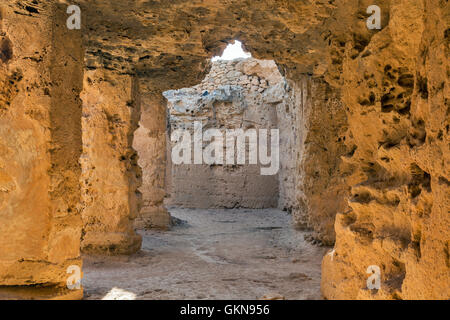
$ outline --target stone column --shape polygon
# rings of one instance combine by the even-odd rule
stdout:
[[[143,171],[143,183],[140,189],[143,197],[143,207],[135,223],[136,228],[148,228],[169,229],[171,221],[170,215],[164,206],[166,178],[166,117],[167,113],[166,100],[161,93],[153,93],[149,92],[142,95],[142,112],[139,129],[136,131],[133,146],[139,153],[139,164]]]
[[[140,249],[142,237],[134,232],[134,221],[140,209],[141,195],[137,190],[141,182],[141,171],[137,163],[137,155],[132,146],[134,132],[138,126],[140,107],[139,84],[134,78],[128,75],[120,75],[110,71],[101,69],[86,71],[84,79],[84,88],[82,93],[83,107],[82,123],[83,131],[83,153],[80,160],[82,167],[82,199],[83,209],[82,214],[84,226],[82,241],[82,251],[88,253],[113,254],[130,254]]]
[[[341,159],[349,152],[345,144],[345,138],[348,128],[347,117],[338,91],[331,88],[323,79],[315,78],[305,75],[291,76],[289,83],[292,88],[287,102],[295,106],[294,110],[296,122],[293,130],[295,139],[292,143],[292,147],[297,151],[293,159],[296,169],[293,174],[295,186],[294,190],[295,196],[294,206],[292,210],[294,221],[299,228],[307,227],[314,230],[313,238],[329,245],[334,243],[335,239],[334,225],[336,213],[347,211],[347,199],[349,192],[349,187],[346,180],[348,169]]]
[[[82,288],[69,290],[66,285],[69,267],[81,268],[80,243],[82,223],[79,211],[80,190],[79,186],[80,170],[78,160],[81,153],[81,103],[79,96],[82,87],[83,53],[80,31],[66,29],[66,7],[43,2],[23,8],[13,1],[7,1],[0,12],[0,299],[78,299],[82,297]]]

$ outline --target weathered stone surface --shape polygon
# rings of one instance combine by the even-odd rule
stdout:
[[[279,179],[279,191],[278,208],[291,212],[298,207],[296,192],[298,176],[297,163],[298,155],[298,138],[300,134],[298,125],[299,115],[299,109],[295,99],[295,93],[285,79],[272,86],[269,86],[262,94],[265,102],[272,105],[276,108],[277,118],[277,125],[279,129],[280,145],[280,170],[278,175]]]
[[[143,201],[143,205],[135,222],[136,228],[153,228],[166,229],[170,227],[171,223],[170,215],[164,206],[164,199],[166,195],[166,120],[167,113],[166,102],[161,93],[152,93],[148,92],[141,97],[141,106],[142,112],[139,129],[135,133],[133,143],[134,150],[137,150],[139,157],[138,163],[142,170],[142,185],[139,190],[142,194]]]
[[[301,227],[306,226],[314,230],[316,238],[327,244],[333,244],[335,239],[334,226],[336,212],[345,212],[347,208],[346,200],[349,194],[349,187],[346,181],[346,177],[350,172],[341,161],[341,157],[348,153],[345,143],[348,126],[344,107],[340,100],[339,92],[332,89],[323,79],[313,79],[306,75],[301,80],[292,83],[294,102],[297,116],[295,124],[296,139],[292,146],[295,151],[295,165],[293,169],[295,178],[295,202],[292,210],[295,222]]]
[[[449,3],[440,1],[417,1],[404,0],[392,2],[389,11],[389,24],[381,31],[372,37],[360,54],[352,54],[352,49],[346,50],[343,62],[343,101],[348,107],[349,131],[347,143],[353,151],[345,160],[355,168],[351,183],[350,211],[338,214],[335,226],[337,236],[334,251],[325,257],[323,263],[322,291],[325,297],[332,299],[448,299],[450,295],[449,233],[450,227],[449,204],[449,159],[448,155],[449,111],[449,65],[448,61],[449,45],[448,29],[449,17]],[[379,266],[381,273],[381,286],[379,290],[369,290],[366,284],[367,268],[372,265]]]
[[[319,1],[302,1],[292,0],[280,2],[276,1],[222,1],[216,0],[205,2],[201,0],[189,1],[171,1],[145,2],[104,0],[93,5],[89,0],[79,0],[89,31],[86,35],[87,53],[87,65],[92,68],[103,66],[122,72],[134,72],[147,80],[149,87],[156,91],[163,91],[193,86],[201,81],[209,66],[209,59],[224,50],[228,41],[239,39],[255,58],[273,60],[284,70],[290,69],[292,74],[311,73],[322,75],[326,71],[327,61],[327,34],[331,27],[327,20],[337,8],[334,3]],[[366,9],[353,2],[355,9],[343,13]],[[343,23],[334,21],[333,27]]]
[[[140,111],[139,82],[131,76],[114,74],[106,70],[85,71],[83,91],[81,95],[83,102],[83,115],[82,119],[83,135],[83,153],[80,160],[82,167],[82,214],[84,226],[82,241],[82,250],[87,253],[125,254],[134,252],[140,249],[141,237],[134,232],[134,220],[137,216],[141,205],[141,196],[137,190],[141,182],[141,171],[137,163],[137,154],[132,147],[133,135],[138,126]]]
[[[264,88],[268,85],[264,84],[267,83],[272,86],[274,86],[284,81],[283,77],[280,73],[277,66],[273,60],[262,60],[253,59],[240,62],[236,65],[236,69],[247,76],[254,76],[253,81],[256,86],[260,86]],[[235,77],[239,75],[238,73]]]
[[[81,102],[78,95],[82,88],[83,52],[80,31],[69,32],[64,24],[64,8],[48,2],[33,5],[33,10],[25,8],[15,1],[6,1],[1,3],[0,18],[0,238],[0,299],[73,298],[82,298],[82,290],[68,290],[65,285],[68,278],[67,268],[72,265],[81,267],[80,250],[80,240],[82,224],[79,210],[80,194],[79,180],[80,170],[78,161],[81,151]]]
[[[170,133],[180,129],[189,130],[194,140],[193,130],[194,122],[203,123],[203,134],[209,129],[218,129],[222,135],[223,155],[223,164],[194,164],[193,152],[191,158],[192,164],[172,164],[170,174],[171,183],[168,190],[169,199],[166,204],[195,208],[233,208],[237,207],[252,208],[270,208],[277,207],[278,197],[278,175],[276,171],[274,175],[261,175],[261,167],[260,158],[258,164],[249,164],[248,145],[246,149],[246,164],[241,165],[236,163],[236,158],[233,164],[226,164],[226,130],[241,129],[245,131],[249,129],[265,129],[278,128],[276,108],[271,104],[266,103],[259,89],[260,77],[267,76],[284,81],[273,63],[271,70],[267,67],[268,63],[254,59],[246,60],[218,61],[213,63],[211,71],[201,84],[190,88],[164,92],[168,100]],[[258,83],[258,88],[247,88],[243,85],[250,80]],[[238,70],[247,71],[246,65],[252,66],[251,74],[244,74]],[[211,143],[203,141],[203,151]],[[265,73],[258,72],[265,66]],[[175,146],[177,142],[173,141],[170,145]],[[261,63],[263,67],[256,68]],[[211,79],[216,81],[211,85]],[[194,141],[191,148],[194,150]],[[276,72],[278,76],[272,76]]]

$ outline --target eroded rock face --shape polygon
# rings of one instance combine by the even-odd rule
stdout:
[[[216,0],[205,2],[201,0],[189,1],[178,1],[138,2],[130,0],[117,1],[111,0],[98,1],[94,6],[90,1],[80,0],[84,19],[89,31],[86,35],[87,55],[87,65],[91,68],[105,67],[123,73],[135,73],[146,79],[152,90],[163,92],[169,90],[193,86],[199,83],[204,77],[208,70],[210,58],[224,50],[228,41],[239,39],[256,59],[275,60],[279,65],[291,70],[292,74],[308,73],[320,75],[326,71],[327,57],[327,39],[324,39],[329,26],[323,24],[336,7],[333,3],[318,1],[299,1],[293,0],[280,2],[263,0],[257,3],[250,1],[222,1]],[[353,5],[357,8],[346,12],[351,13],[358,10],[358,5]]]
[[[3,1],[0,18],[0,299],[20,298],[82,298],[82,289],[68,290],[66,286],[68,266],[81,267],[80,240],[82,224],[80,214],[80,189],[79,185],[80,169],[78,161],[81,153],[81,101],[78,96],[82,88],[83,60],[83,50],[80,31],[70,32],[64,27],[64,8],[50,3],[43,3],[33,6],[32,13],[14,1]]]
[[[328,245],[333,244],[335,240],[334,224],[336,212],[347,212],[347,200],[349,193],[349,186],[345,178],[351,171],[340,159],[348,153],[348,149],[345,145],[347,126],[347,116],[338,91],[332,88],[322,79],[315,79],[306,75],[297,81],[290,81],[292,89],[289,102],[290,109],[295,110],[294,140],[290,147],[295,153],[292,158],[295,164],[293,169],[295,180],[294,188],[289,193],[295,200],[291,208],[296,226],[314,229],[313,237]]]
[[[404,0],[392,3],[389,9],[390,20],[388,26],[372,37],[359,55],[352,55],[348,49],[343,58],[343,100],[348,107],[349,130],[347,142],[353,151],[345,160],[353,167],[351,196],[349,200],[350,212],[338,214],[335,226],[337,236],[334,251],[325,257],[323,263],[322,291],[327,298],[394,299],[448,299],[450,295],[449,233],[450,227],[449,204],[449,129],[449,65],[448,61],[449,45],[448,31],[449,5],[441,1],[412,1]],[[368,267],[375,265],[380,269],[381,285],[380,290],[368,290],[366,283]]]
[[[137,155],[132,146],[134,132],[137,128],[140,112],[140,106],[139,83],[133,77],[126,75],[119,76],[106,70],[85,71],[84,80],[84,87],[81,96],[83,103],[83,115],[82,119],[83,137],[83,153],[80,159],[82,167],[81,183],[82,187],[82,214],[84,226],[82,240],[82,250],[87,253],[125,254],[139,250],[141,243],[141,237],[134,232],[134,220],[137,216],[141,205],[141,197],[137,190],[141,182],[141,170],[137,163]]]

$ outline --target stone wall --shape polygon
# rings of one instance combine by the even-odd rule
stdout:
[[[278,208],[291,212],[297,207],[296,186],[298,177],[296,168],[298,156],[298,137],[300,134],[297,122],[299,119],[299,109],[294,98],[295,96],[294,91],[285,80],[277,83],[266,90],[263,94],[263,98],[265,102],[271,105],[276,109],[277,117],[277,127],[279,128],[280,144],[280,170],[278,175],[279,181],[279,191]]]
[[[276,108],[264,100],[264,92],[273,86],[284,81],[275,64],[269,61],[259,61],[255,59],[246,60],[218,61],[213,63],[211,71],[200,84],[191,88],[165,92],[164,94],[168,101],[170,132],[181,129],[193,130],[194,121],[202,122],[203,130],[211,128],[217,128],[225,135],[226,129],[262,129],[278,128]],[[171,164],[169,192],[170,197],[166,204],[201,208],[220,207],[231,208],[238,207],[257,208],[276,207],[278,200],[278,175],[260,175],[261,164],[248,164],[249,155],[247,147],[246,165]],[[205,142],[203,148],[210,144]],[[173,147],[177,142],[172,142]],[[224,148],[226,144],[224,139]]]

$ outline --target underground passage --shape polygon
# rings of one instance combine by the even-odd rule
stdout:
[[[449,2],[436,0],[306,1],[165,1],[97,0],[58,1],[2,0],[0,12],[0,300],[322,300],[448,300],[450,296],[450,180],[449,161],[450,93],[449,89],[450,13]]]

